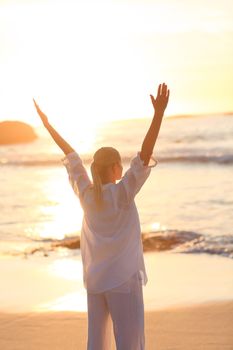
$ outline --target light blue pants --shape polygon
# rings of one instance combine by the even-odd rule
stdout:
[[[112,325],[113,328],[116,346],[117,350],[145,350],[144,319],[144,314],[143,291],[139,271],[125,283],[118,287],[102,293],[91,293],[87,292],[88,316],[88,335],[87,350],[111,350]]]

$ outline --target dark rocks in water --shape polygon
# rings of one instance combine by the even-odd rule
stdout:
[[[195,232],[188,231],[170,230],[165,231],[151,232],[146,233],[142,233],[142,237],[143,249],[144,252],[151,251],[161,251],[170,250],[180,245],[194,240],[202,236]],[[52,243],[52,247],[65,247],[71,249],[80,249],[80,236],[74,237],[66,238],[60,241],[59,240]]]
[[[75,237],[70,237],[60,240],[54,240],[54,241],[50,243],[47,242],[42,245],[36,245],[35,247],[31,247],[27,248],[24,252],[24,258],[27,258],[29,254],[30,255],[37,253],[42,253],[45,257],[49,256],[49,252],[57,251],[55,250],[60,247],[62,248],[75,249],[80,249],[80,238],[81,237],[77,236]]]
[[[200,237],[201,235],[195,232],[188,231],[170,230],[165,230],[167,231],[150,232],[146,233],[142,233],[142,237],[143,249],[144,252],[151,251],[160,251],[171,250],[176,247],[187,242],[192,241]]]
[[[142,237],[143,249],[144,252],[154,251],[155,252],[172,250],[177,247],[186,243],[197,240],[203,236],[195,232],[188,231],[170,230],[161,231],[142,233]],[[61,240],[56,240],[50,243],[46,246],[32,248],[26,251],[24,255],[33,254],[38,252],[42,252],[44,256],[48,256],[48,252],[54,251],[58,248],[80,249],[80,235],[73,237],[67,237]]]
[[[150,252],[171,251],[174,253],[204,253],[221,255],[233,259],[233,240],[232,236],[220,236],[208,237],[198,233],[190,231],[174,230],[168,230],[142,233],[143,252]],[[59,248],[76,249],[80,249],[80,236],[78,235],[74,237],[66,237],[65,239],[48,242],[42,246],[27,249],[24,253],[24,257],[26,258],[30,255],[38,252],[42,253],[45,257],[49,256],[49,252],[55,251]],[[13,254],[18,256],[19,253]]]
[[[52,243],[51,247],[65,247],[71,249],[80,249],[80,237],[69,237],[71,238],[66,238],[63,240],[59,241],[59,240]]]
[[[18,143],[22,143],[31,142],[38,138],[38,137],[33,128],[29,125],[23,122],[19,121],[2,121],[4,122],[0,122],[0,145],[14,144]]]

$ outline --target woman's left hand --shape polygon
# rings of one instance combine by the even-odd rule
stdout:
[[[47,116],[41,111],[38,105],[34,99],[33,100],[34,104],[36,108],[37,112],[41,119],[45,127],[49,124]]]
[[[158,88],[156,100],[153,95],[150,95],[151,99],[155,112],[159,112],[164,113],[168,103],[170,92],[168,88],[167,90],[167,86],[165,83],[158,85]]]

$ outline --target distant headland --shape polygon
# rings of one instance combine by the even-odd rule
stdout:
[[[2,121],[4,122],[0,122],[0,145],[14,144],[19,143],[31,142],[38,138],[38,137],[33,128],[29,125],[23,122],[19,121]]]

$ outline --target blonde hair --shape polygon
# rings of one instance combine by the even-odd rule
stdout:
[[[91,165],[91,170],[93,181],[93,188],[95,201],[97,209],[98,210],[102,209],[104,203],[103,199],[102,186],[103,178],[105,177],[107,168],[113,164],[120,161],[121,159],[119,152],[114,148],[112,147],[102,147],[96,151],[93,157],[93,161]]]

